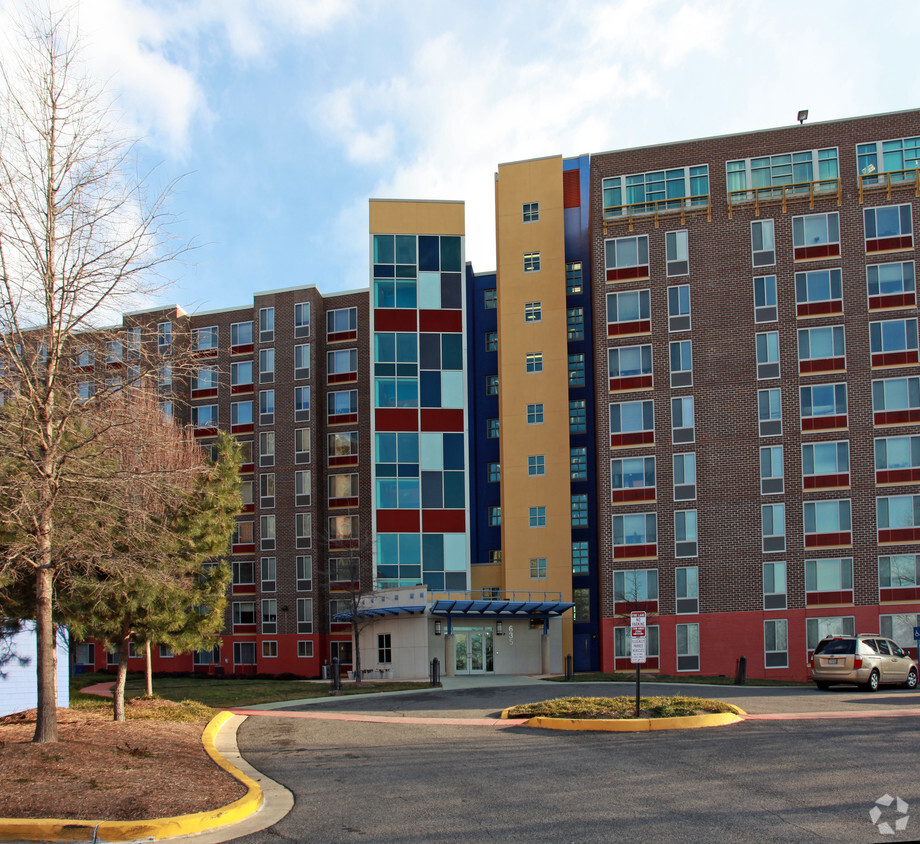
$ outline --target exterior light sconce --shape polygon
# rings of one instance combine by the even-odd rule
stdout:
[[[804,122],[808,117],[808,113],[809,113],[807,109],[803,109],[798,111],[797,115],[797,119],[801,126]]]
[[[500,619],[496,623],[496,635],[499,636],[503,635],[503,623]]]
[[[434,624],[434,631],[435,635],[441,635],[442,631],[442,624],[440,620],[436,620]]]

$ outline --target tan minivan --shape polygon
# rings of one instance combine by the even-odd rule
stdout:
[[[867,691],[876,691],[881,684],[900,685],[913,689],[918,685],[918,664],[893,641],[875,634],[860,634],[856,636],[833,636],[820,640],[811,659],[811,677],[818,689],[825,690],[832,684],[854,684]]]

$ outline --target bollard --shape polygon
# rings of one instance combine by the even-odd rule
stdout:
[[[573,655],[569,653],[566,658],[565,680],[570,682],[574,681],[574,674]]]
[[[735,681],[734,682],[735,685],[744,685],[746,678],[746,658],[743,654],[737,661]]]
[[[440,660],[436,657],[431,661],[430,672],[430,687],[441,687],[440,674]]]
[[[340,660],[336,657],[332,659],[331,669],[332,689],[333,692],[337,692],[341,690]]]

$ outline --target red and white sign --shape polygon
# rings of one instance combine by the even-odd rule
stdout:
[[[646,635],[646,630],[647,614],[643,611],[635,611],[631,613],[631,634],[633,638],[644,638]]]

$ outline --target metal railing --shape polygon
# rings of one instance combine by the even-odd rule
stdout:
[[[886,199],[891,199],[892,188],[902,189],[907,188],[914,188],[914,196],[920,196],[920,168],[913,168],[884,172],[876,172],[869,174],[859,174],[858,178],[859,192],[859,201],[862,205],[864,198],[864,193],[884,190],[886,194]]]
[[[561,592],[502,591],[497,589],[484,588],[476,590],[452,591],[443,591],[429,590],[429,600],[480,601],[542,602],[557,601],[562,601]]]
[[[707,221],[711,221],[711,201],[710,194],[667,198],[603,207],[604,234],[607,235],[607,224],[613,223],[627,222],[629,231],[634,230],[634,220],[638,218],[646,219],[651,218],[654,222],[655,227],[659,227],[659,217],[665,216],[679,215],[680,222],[684,224],[686,213],[707,213]]]
[[[755,215],[759,215],[761,205],[780,203],[784,213],[790,201],[798,202],[808,200],[810,208],[814,208],[815,198],[825,198],[836,197],[838,207],[842,200],[841,179],[833,178],[780,185],[744,188],[728,191],[728,215],[731,220],[734,205],[753,203]]]

